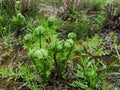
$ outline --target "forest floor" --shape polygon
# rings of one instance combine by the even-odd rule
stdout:
[[[0,38],[0,68],[11,68],[15,70],[19,63],[22,62],[26,62],[24,63],[29,64],[31,63],[27,55],[27,51],[24,48],[22,44],[23,43],[16,43],[12,44],[12,49],[11,46],[9,44],[5,44],[4,39],[4,37]],[[9,80],[9,78],[5,78],[5,79],[0,78],[0,90],[30,90],[26,85],[26,83],[20,79],[16,80]],[[77,90],[75,89],[70,87],[71,88],[68,88],[67,83],[68,82],[61,79],[62,80],[54,80],[54,78],[52,82],[51,80],[51,85],[49,85],[47,86],[47,90]],[[45,5],[47,4],[42,4],[43,9],[40,10],[40,12],[42,11],[46,12],[46,16],[49,16],[56,17],[59,10],[60,9],[54,8],[56,7]],[[110,64],[114,59],[113,57],[107,56],[105,57],[101,57],[103,58],[103,62],[108,63],[106,64]],[[105,38],[105,36],[109,35],[109,32],[105,32],[104,31],[108,31],[103,29],[103,32],[103,33],[100,34],[102,38]],[[114,77],[110,77],[109,82],[114,83]],[[120,33],[119,35],[120,32],[115,32],[118,37],[119,37],[118,39],[120,39]],[[116,87],[115,90],[120,90],[120,88],[118,87]],[[109,61],[106,61],[106,57],[107,59]],[[76,89],[78,90],[79,90],[81,89]]]

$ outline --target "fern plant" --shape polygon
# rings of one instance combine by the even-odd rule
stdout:
[[[66,76],[66,68],[69,62],[70,57],[72,53],[74,46],[74,40],[76,40],[76,34],[72,33],[68,35],[68,39],[64,40],[59,40],[57,37],[55,30],[58,28],[59,24],[58,19],[57,21],[52,18],[49,18],[46,20],[42,18],[41,21],[42,21],[40,26],[37,27],[24,37],[24,44],[26,49],[27,47],[28,51],[28,55],[32,61],[32,62],[36,68],[37,71],[40,79],[41,79],[44,84],[48,82],[48,79],[52,73],[51,74],[51,70],[55,70],[54,71],[57,75],[58,78],[65,78]]]
[[[41,79],[43,79],[42,83],[43,82],[47,82],[48,78],[50,74],[50,72],[53,67],[52,68],[53,61],[49,59],[51,59],[51,57],[47,54],[49,53],[47,48],[49,44],[47,41],[47,40],[51,40],[52,42],[53,38],[50,38],[56,28],[57,28],[55,24],[56,24],[54,20],[50,19],[47,21],[44,20],[46,19],[42,19],[42,21],[40,22],[42,22],[40,26],[36,27],[34,31],[30,34],[25,35],[24,40],[25,48],[29,49],[28,50],[28,54],[36,68]]]

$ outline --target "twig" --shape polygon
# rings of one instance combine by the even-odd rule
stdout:
[[[18,87],[17,90],[22,90],[23,87],[27,85],[27,82],[23,84]]]

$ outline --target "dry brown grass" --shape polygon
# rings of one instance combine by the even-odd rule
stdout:
[[[19,0],[21,3],[22,7],[21,8],[21,12],[24,12],[28,10],[32,9],[32,8],[35,4],[36,0]],[[15,10],[15,7],[14,6],[16,1],[19,1],[17,0],[3,0],[3,2],[5,2],[8,6],[9,4],[11,8]]]

